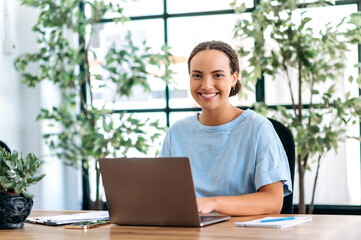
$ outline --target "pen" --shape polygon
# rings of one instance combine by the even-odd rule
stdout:
[[[289,220],[293,220],[296,218],[293,216],[289,217],[284,217],[269,219],[265,219],[259,221],[262,223],[271,222],[282,221]]]

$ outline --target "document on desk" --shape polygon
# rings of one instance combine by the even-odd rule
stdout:
[[[51,216],[37,217],[27,218],[25,222],[31,223],[35,223],[54,226],[70,224],[75,223],[85,222],[109,220],[109,216],[108,211],[94,211],[92,212],[81,213],[73,214],[59,215]]]
[[[298,217],[267,217],[251,221],[243,222],[236,222],[235,225],[241,227],[248,227],[267,228],[282,228],[294,226],[300,224],[307,222],[312,221],[312,217],[310,216],[302,216]]]

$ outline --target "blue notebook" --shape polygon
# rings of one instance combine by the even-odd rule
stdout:
[[[282,228],[289,227],[312,221],[312,217],[310,216],[301,216],[299,217],[295,217],[289,220],[283,220],[286,218],[282,217],[267,217],[251,221],[241,222],[236,222],[235,225],[241,227],[247,227],[268,228]]]

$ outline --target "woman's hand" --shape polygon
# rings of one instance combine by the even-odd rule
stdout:
[[[216,212],[234,216],[250,215],[269,214],[276,214],[280,212],[282,208],[283,200],[283,185],[281,181],[280,181],[262,187],[255,193],[248,194],[236,196],[223,196],[209,197],[197,198],[197,202],[198,208],[199,213],[204,214],[214,211]]]
[[[202,198],[197,198],[197,202],[198,210],[199,213],[204,214],[209,213],[215,210],[217,202],[216,198],[212,197],[204,197]]]

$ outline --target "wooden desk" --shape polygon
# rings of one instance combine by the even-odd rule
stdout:
[[[235,221],[246,221],[259,218],[264,216],[242,217],[235,217],[226,222],[219,223],[201,228],[191,227],[153,227],[131,226],[119,226],[111,224],[87,230],[70,229],[66,229],[62,226],[53,227],[35,224],[25,224],[24,228],[13,230],[0,230],[0,239],[13,240],[38,240],[42,239],[47,240],[70,239],[85,239],[87,240],[96,239],[181,239],[185,240],[192,239],[290,239],[300,239],[304,240],[311,239],[319,240],[323,239],[328,240],[338,240],[361,239],[361,216],[333,215],[313,215],[313,221],[289,228],[280,229],[252,228],[235,227]],[[63,214],[70,213],[67,211],[48,211],[32,210],[31,217],[39,216]]]

